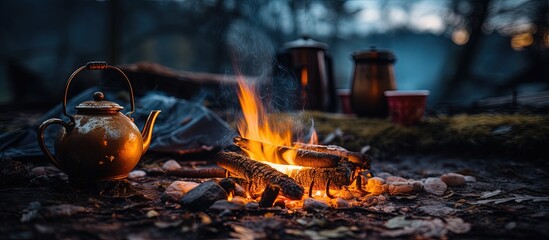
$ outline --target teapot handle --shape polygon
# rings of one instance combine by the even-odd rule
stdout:
[[[79,68],[72,73],[67,82],[65,89],[64,97],[63,102],[63,114],[70,118],[71,122],[74,122],[74,117],[67,114],[66,106],[68,89],[71,82],[76,75],[81,71],[85,69],[90,70],[102,70],[111,69],[115,70],[122,75],[125,79],[129,88],[130,96],[131,110],[125,114],[131,119],[131,115],[135,110],[133,89],[131,84],[128,78],[124,72],[118,68],[113,66],[108,65],[105,61],[90,61],[86,65]]]
[[[45,144],[44,135],[45,130],[49,125],[54,124],[59,124],[63,126],[67,132],[71,130],[71,125],[57,118],[53,118],[43,122],[39,127],[37,137],[39,145],[44,154],[47,156],[49,161],[56,167],[62,170],[63,170],[61,166],[55,158],[51,154],[47,148]]]

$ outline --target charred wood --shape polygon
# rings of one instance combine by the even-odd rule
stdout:
[[[353,172],[350,164],[344,163],[335,168],[306,168],[299,170],[293,170],[287,175],[296,180],[296,182],[304,186],[311,186],[312,183],[312,189],[317,189],[321,190],[325,189],[329,179],[330,181],[330,185],[338,187],[350,185]]]
[[[228,152],[220,152],[216,155],[216,159],[218,166],[227,169],[234,177],[238,177],[257,184],[264,187],[270,184],[275,184],[280,186],[282,194],[283,195],[293,200],[300,200],[304,192],[304,188],[293,179],[266,164],[257,161],[236,153]]]
[[[251,150],[250,144],[259,144],[263,147],[274,147],[278,158],[286,160],[286,164],[291,164],[301,166],[317,168],[328,168],[337,167],[340,162],[348,160],[344,157],[333,154],[296,148],[285,146],[277,146],[267,143],[255,140],[253,140],[241,137],[234,137],[234,143],[238,146],[244,150]],[[292,159],[288,159],[287,160],[288,156],[296,156]],[[293,154],[286,154],[291,153]]]
[[[272,207],[274,202],[279,194],[280,188],[279,186],[271,184],[268,184],[262,194],[261,199],[259,202],[259,206],[262,207]]]
[[[351,162],[356,165],[364,169],[370,169],[370,165],[371,161],[370,157],[366,154],[361,153],[357,152],[348,151],[348,150],[342,147],[334,145],[320,145],[303,143],[295,142],[294,145],[295,148],[304,149],[319,152],[337,155],[338,156],[347,158]]]

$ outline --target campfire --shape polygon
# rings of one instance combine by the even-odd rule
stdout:
[[[349,151],[341,147],[332,145],[326,146],[317,144],[317,135],[313,128],[308,143],[293,140],[299,137],[292,132],[293,126],[291,121],[272,120],[253,87],[247,83],[243,76],[238,76],[238,95],[243,117],[237,123],[240,136],[234,138],[234,143],[242,152],[221,152],[216,155],[217,164],[228,171],[228,175],[235,178],[241,184],[247,186],[250,196],[258,196],[265,188],[265,193],[274,186],[279,189],[282,196],[290,200],[301,200],[307,188],[308,197],[313,197],[313,191],[317,195],[323,191],[325,196],[334,198],[329,189],[334,188],[339,189],[356,181],[356,189],[361,190],[362,176],[369,175],[370,159],[366,154]],[[278,194],[278,190],[270,193]]]

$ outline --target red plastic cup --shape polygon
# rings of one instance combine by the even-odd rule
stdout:
[[[345,114],[353,114],[353,113],[350,102],[350,96],[351,90],[349,89],[339,89],[337,90],[337,94],[339,97],[340,102],[341,104],[341,112]]]
[[[385,91],[385,96],[387,97],[389,109],[389,112],[392,122],[406,126],[410,126],[415,124],[421,121],[425,112],[426,103],[427,97],[429,94],[429,90],[401,90],[397,91]]]

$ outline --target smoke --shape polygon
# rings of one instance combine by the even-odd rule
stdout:
[[[275,119],[279,122],[272,125],[282,128],[285,126],[291,125],[295,140],[299,141],[308,140],[314,129],[314,125],[310,116],[305,116],[304,112],[295,109],[298,98],[297,91],[299,86],[296,77],[293,72],[285,67],[278,64],[277,59],[277,55],[274,44],[264,32],[247,22],[241,21],[235,21],[229,26],[226,37],[226,42],[227,48],[232,59],[233,68],[226,71],[226,75],[243,76],[249,85],[255,90],[268,113],[278,115]],[[221,97],[233,110],[236,118],[242,117],[240,111],[241,111],[236,92],[233,86],[224,86]],[[276,114],[281,112],[285,114]]]
[[[225,38],[228,51],[232,61],[233,67],[226,70],[226,75],[239,75],[244,76],[248,83],[256,89],[266,108],[272,111],[287,111],[292,110],[295,105],[297,83],[295,75],[289,70],[278,64],[275,47],[269,36],[260,29],[255,27],[248,22],[240,21],[234,21],[229,27]],[[229,106],[238,108],[238,102],[235,98],[235,93],[231,86],[224,86],[222,93],[221,100],[227,103]]]

